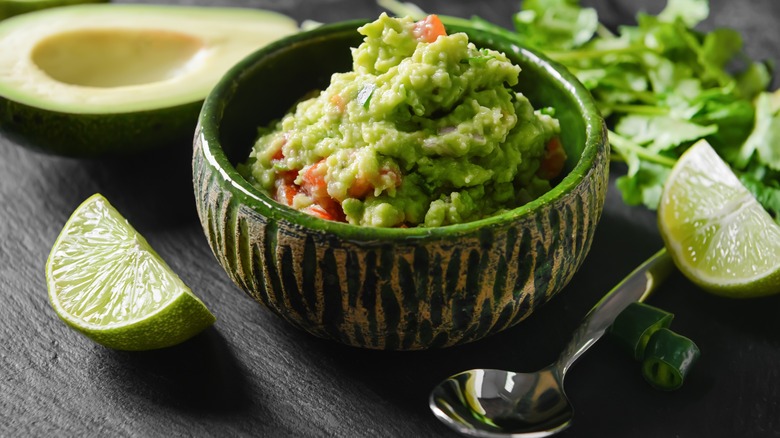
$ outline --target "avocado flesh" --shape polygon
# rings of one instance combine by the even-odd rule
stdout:
[[[91,4],[50,9],[17,16],[0,22],[0,130],[25,146],[62,155],[77,156],[95,156],[127,153],[180,141],[191,141],[200,107],[207,94],[226,71],[245,56],[274,40],[297,31],[297,22],[281,14],[254,9],[151,5]]]

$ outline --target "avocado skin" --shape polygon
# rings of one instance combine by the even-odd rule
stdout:
[[[112,156],[125,156],[152,149],[157,149],[175,145],[191,143],[203,101],[201,100],[176,106],[133,112],[110,114],[84,114],[59,112],[26,105],[0,96],[0,132],[20,145],[39,152],[78,158],[98,158]]]
[[[23,2],[11,0],[0,0],[0,20],[25,13],[56,7],[90,3],[108,3],[110,0],[44,0]]]

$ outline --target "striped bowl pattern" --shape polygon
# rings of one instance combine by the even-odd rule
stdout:
[[[534,84],[546,80],[551,86],[528,88],[529,98],[559,108],[565,144],[572,158],[568,174],[550,193],[514,211],[472,223],[431,229],[377,230],[324,221],[278,205],[247,183],[235,170],[234,164],[246,158],[258,126],[273,114],[257,116],[257,93],[284,110],[290,102],[279,102],[286,92],[300,97],[306,89],[287,90],[327,79],[328,73],[349,65],[349,58],[333,60],[356,43],[356,23],[345,23],[295,35],[263,49],[243,61],[229,73],[206,100],[195,136],[193,160],[193,183],[198,214],[210,248],[232,281],[252,298],[299,328],[317,336],[357,347],[391,350],[413,350],[443,347],[474,341],[517,324],[561,290],[571,279],[587,255],[603,208],[607,186],[609,151],[604,124],[587,92],[571,75],[497,35],[466,30],[474,43],[510,51]],[[312,60],[307,70],[290,69],[306,58]]]
[[[484,228],[472,235],[394,242],[354,241],[261,215],[243,203],[244,199],[203,154],[203,141],[197,141],[194,158],[194,183],[198,212],[209,244],[217,259],[234,283],[252,297],[294,325],[315,335],[350,345],[378,349],[409,350],[448,346],[473,341],[515,325],[558,292],[568,283],[588,253],[604,201],[608,160],[602,148],[590,172],[570,194],[540,208],[514,222]]]

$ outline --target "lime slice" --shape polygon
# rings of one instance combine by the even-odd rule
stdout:
[[[709,292],[730,297],[756,297],[780,292],[780,227],[741,183],[727,164],[723,161],[706,141],[699,141],[683,154],[675,165],[666,182],[658,210],[659,227],[667,248],[679,269],[691,280]]]
[[[98,343],[111,348],[125,350],[144,350],[161,348],[181,343],[214,323],[215,317],[117,210],[101,194],[95,194],[82,203],[73,213],[56,239],[46,264],[46,273],[50,302],[59,317],[72,327]]]

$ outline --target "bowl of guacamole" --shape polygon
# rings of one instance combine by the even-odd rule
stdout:
[[[566,155],[558,140],[560,126],[551,107],[536,109],[523,94],[511,88],[518,84],[521,68],[500,51],[476,46],[463,31],[449,34],[436,14],[419,21],[382,15],[376,20],[357,28],[364,41],[351,51],[352,70],[332,75],[326,88],[303,100],[277,122],[263,128],[247,160],[238,169],[249,182],[284,205],[319,217],[362,226],[389,227],[436,227],[477,220],[522,205],[548,191],[561,170]]]
[[[431,15],[421,20],[383,15],[376,19],[335,23],[288,37],[255,52],[230,70],[205,100],[194,141],[193,183],[200,222],[217,261],[240,290],[293,325],[316,336],[358,347],[392,350],[413,350],[443,347],[475,341],[519,323],[564,288],[586,257],[603,208],[608,176],[608,150],[604,124],[588,92],[570,73],[508,37]]]

